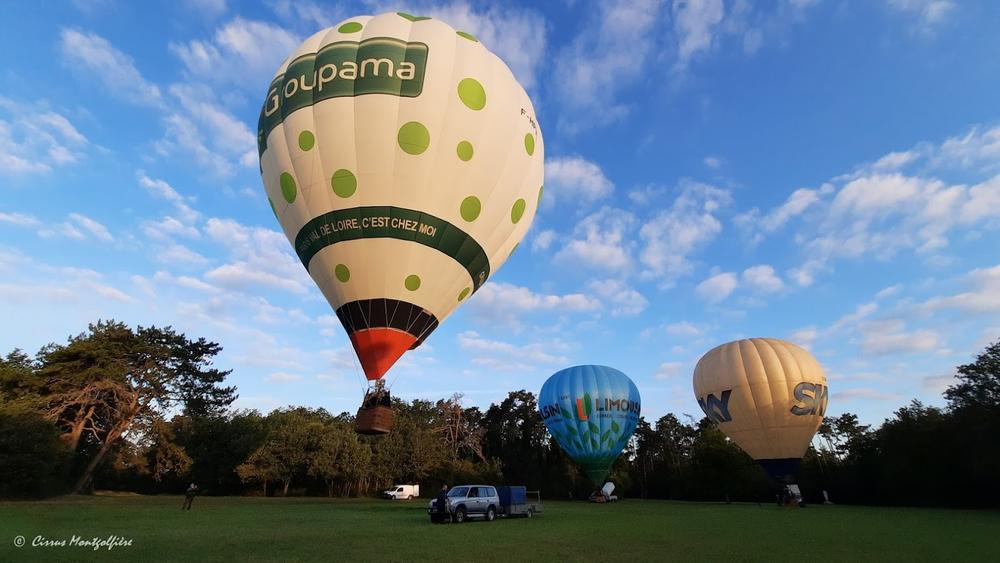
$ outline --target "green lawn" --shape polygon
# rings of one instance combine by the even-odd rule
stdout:
[[[533,518],[432,526],[424,511],[425,501],[228,498],[198,497],[191,512],[181,512],[182,497],[69,497],[48,502],[0,503],[0,561],[76,560],[277,561],[317,560],[334,561],[381,560],[407,561],[453,559],[582,562],[590,559],[633,562],[673,560],[908,560],[1000,560],[1000,512],[834,506],[812,506],[806,509],[782,509],[772,505],[738,504],[733,505],[627,500],[609,506],[578,502],[546,502],[544,514]],[[94,552],[80,547],[30,547],[33,538],[40,535],[50,540],[68,539],[75,534],[85,538],[115,534],[132,540],[132,546]],[[17,548],[13,543],[17,535],[25,536],[28,546]]]

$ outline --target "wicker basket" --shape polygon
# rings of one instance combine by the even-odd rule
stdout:
[[[356,422],[355,429],[357,433],[369,435],[380,435],[389,433],[392,428],[394,417],[394,413],[390,407],[381,405],[367,408],[363,407],[359,409],[356,418]]]

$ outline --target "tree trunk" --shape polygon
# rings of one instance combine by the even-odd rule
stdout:
[[[102,460],[112,444],[120,437],[131,421],[131,416],[127,422],[123,422],[115,426],[105,439],[101,447],[95,456],[91,459],[83,473],[76,483],[72,491],[73,494],[79,494],[91,480],[93,472]]]
[[[79,494],[90,481],[94,471],[99,464],[103,459],[110,447],[128,428],[139,411],[138,400],[138,393],[133,398],[129,413],[110,430],[107,435],[97,454],[91,459],[83,473],[78,480],[72,491],[73,494]]]
[[[283,494],[284,497],[287,497],[290,484],[290,479],[284,481]]]

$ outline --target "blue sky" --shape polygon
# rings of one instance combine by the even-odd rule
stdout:
[[[830,415],[850,411],[875,424],[913,397],[937,405],[951,373],[1000,335],[1000,115],[996,103],[1000,74],[997,4],[940,0],[834,1],[830,0],[487,3],[289,2],[81,0],[9,4],[0,27],[0,225],[0,350],[29,349],[82,331],[98,317],[173,327],[223,343],[220,366],[233,369],[241,407],[267,409],[289,404],[321,406],[336,412],[355,409],[365,386],[349,342],[275,223],[258,174],[253,130],[268,81],[283,58],[307,36],[350,16],[399,10],[431,15],[472,33],[507,62],[533,98],[546,144],[546,189],[540,212],[517,253],[476,295],[388,374],[394,391],[403,398],[439,398],[463,391],[467,403],[485,406],[515,389],[539,390],[547,375],[571,364],[596,363],[618,367],[638,383],[647,417],[698,412],[689,381],[696,359],[717,344],[749,335],[786,338],[810,348],[826,368],[831,387]]]

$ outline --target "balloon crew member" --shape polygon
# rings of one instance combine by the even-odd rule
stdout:
[[[184,503],[181,510],[190,510],[192,505],[193,500],[196,495],[198,491],[198,487],[195,483],[191,483],[186,491]]]
[[[447,485],[442,485],[442,487],[435,498],[436,517],[434,521],[441,523],[447,522],[450,515],[448,508],[448,489]]]

